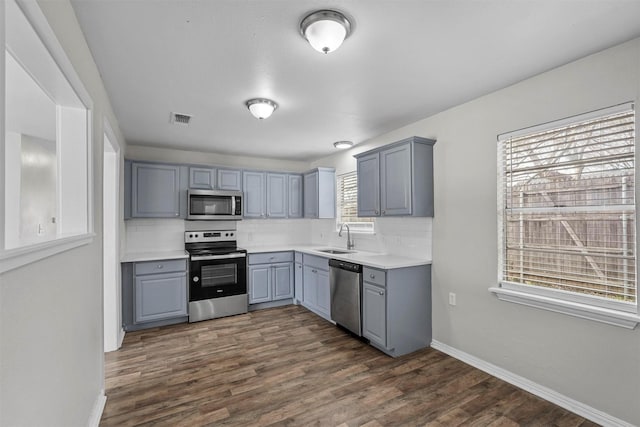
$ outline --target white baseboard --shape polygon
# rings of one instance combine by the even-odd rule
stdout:
[[[123,341],[126,333],[123,328],[120,328],[118,335],[118,342],[117,349],[120,349],[122,346]]]
[[[563,395],[557,392],[511,372],[433,339],[431,347],[468,364],[489,374],[548,401],[600,425],[610,427],[634,427],[633,425],[601,411]]]
[[[100,420],[107,400],[104,389],[102,389],[95,402],[87,425],[90,427],[99,427]]]

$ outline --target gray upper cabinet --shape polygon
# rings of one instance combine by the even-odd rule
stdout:
[[[217,172],[217,188],[221,190],[236,191],[242,191],[242,175],[240,170],[218,169]]]
[[[357,200],[358,216],[363,216],[368,217],[380,215],[380,173],[379,162],[380,156],[378,152],[357,158],[358,189]]]
[[[302,175],[294,175],[290,174],[292,175],[288,175],[288,218],[301,218],[303,215],[303,179]]]
[[[304,174],[304,218],[335,218],[336,212],[335,201],[336,203],[335,182],[335,169],[331,168],[318,168]]]
[[[358,216],[368,217],[373,216],[417,216],[422,217],[433,216],[433,150],[434,140],[418,137],[411,137],[392,144],[356,155],[358,171]]]
[[[414,190],[412,187],[412,171],[409,165],[411,165],[411,144],[404,144],[380,151],[380,206],[382,215],[411,215],[412,211],[412,194]],[[416,189],[419,192],[424,189]]]
[[[288,213],[287,180],[287,174],[266,173],[266,214],[268,218],[286,218]]]
[[[198,189],[209,189],[211,190],[216,188],[216,169],[211,168],[193,167],[189,167],[189,188]]]
[[[177,165],[143,163],[131,162],[131,199],[130,203],[131,217],[136,218],[177,218],[186,216],[186,189],[182,188],[181,181],[182,169],[187,170]],[[181,200],[183,195],[184,190],[184,201]]]
[[[243,202],[244,206],[244,211],[243,216],[247,218],[262,218],[266,217],[265,206],[266,187],[265,180],[265,174],[261,172],[243,171],[243,192],[244,198]]]

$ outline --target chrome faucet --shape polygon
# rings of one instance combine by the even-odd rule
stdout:
[[[343,227],[346,227],[347,231],[347,250],[351,250],[355,245],[353,241],[350,236],[350,229],[347,223],[342,223],[339,232],[339,237],[342,237],[342,233]]]

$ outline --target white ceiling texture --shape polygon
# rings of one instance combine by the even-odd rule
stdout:
[[[72,4],[101,73],[123,134],[129,144],[294,160],[310,160],[334,153],[333,142],[341,140],[363,141],[603,49],[640,36],[640,0],[198,0],[117,0],[73,0]],[[310,12],[320,9],[338,9],[352,19],[353,32],[338,51],[325,55],[314,50],[299,34],[299,22]],[[280,106],[268,120],[256,120],[248,111],[244,102],[257,96],[275,100]],[[194,116],[188,126],[170,124],[171,111]]]

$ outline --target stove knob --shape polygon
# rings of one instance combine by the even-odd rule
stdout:
[[[230,233],[230,236],[233,237],[234,233]]]
[[[225,237],[228,237],[229,235],[229,233],[225,233]]]
[[[193,234],[190,234],[189,237],[192,238],[193,238]]]
[[[192,280],[196,283],[199,282],[199,278],[198,276],[194,276]]]

